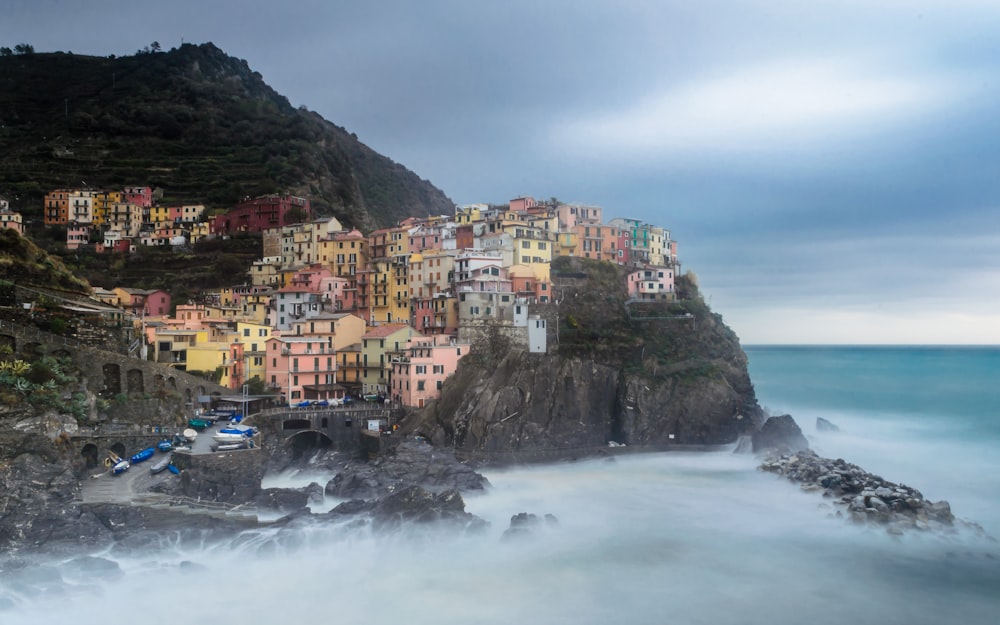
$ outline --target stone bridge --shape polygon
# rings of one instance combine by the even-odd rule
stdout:
[[[367,447],[365,435],[370,422],[376,422],[385,430],[391,432],[402,412],[379,404],[360,404],[356,406],[293,408],[270,409],[254,415],[254,423],[260,427],[269,429],[296,448],[311,447],[325,447],[345,451],[353,451]]]

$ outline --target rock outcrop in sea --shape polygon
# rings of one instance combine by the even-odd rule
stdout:
[[[948,501],[927,501],[917,489],[886,480],[842,459],[823,458],[808,449],[768,457],[760,466],[761,470],[781,475],[800,486],[805,491],[821,493],[837,507],[837,514],[857,523],[884,526],[889,533],[899,534],[907,530],[946,530],[953,527],[955,520]]]

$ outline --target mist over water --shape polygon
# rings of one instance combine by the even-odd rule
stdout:
[[[835,517],[823,498],[757,469],[754,457],[725,453],[670,453],[486,472],[493,486],[486,494],[465,496],[468,509],[491,523],[481,534],[458,534],[446,527],[411,527],[392,534],[374,535],[366,528],[312,525],[286,533],[270,530],[247,533],[225,544],[176,547],[167,535],[162,548],[145,556],[103,554],[120,565],[125,575],[101,578],[73,574],[66,566],[38,568],[0,580],[0,624],[143,622],[147,623],[265,623],[560,624],[657,623],[797,625],[804,623],[996,623],[1000,600],[1000,545],[971,531],[945,535],[914,533],[897,537]],[[920,424],[909,424],[905,410],[869,414],[855,406],[801,405],[839,424],[843,431],[833,435],[805,428],[820,453],[841,457],[922,489],[928,497],[949,499],[958,517],[975,517],[955,499],[974,500],[979,488],[997,490],[997,472],[981,470],[993,461],[986,457],[962,459],[961,437],[934,437],[940,418],[930,410]],[[540,524],[533,534],[504,540],[511,515],[521,512],[555,515],[557,524]],[[809,425],[764,374],[756,387],[763,403],[792,412],[801,424]],[[324,483],[329,475],[271,475],[268,485]],[[989,502],[977,510],[995,520],[995,503]],[[751,350],[751,367],[764,367]],[[884,463],[885,469],[870,466],[866,459]],[[978,451],[991,445],[981,436]],[[979,467],[981,475],[960,474]]]

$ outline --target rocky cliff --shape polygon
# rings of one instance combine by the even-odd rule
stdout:
[[[730,443],[758,428],[763,420],[748,373],[746,357],[735,334],[702,301],[692,280],[680,279],[681,300],[651,305],[628,302],[621,286],[619,267],[576,260],[553,263],[558,302],[550,327],[558,328],[550,338],[550,354],[534,354],[518,349],[490,350],[490,340],[475,349],[445,385],[441,399],[407,425],[407,430],[419,433],[469,459],[485,462],[541,461],[592,454],[615,445],[667,448],[673,446],[709,446]]]

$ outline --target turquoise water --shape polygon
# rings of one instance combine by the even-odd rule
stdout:
[[[891,480],[917,487],[930,499],[948,499],[958,516],[968,516],[1000,536],[1000,512],[994,500],[1000,491],[1000,347],[890,347],[746,346],[758,401],[772,414],[791,413],[810,440],[811,446],[821,455],[843,457]],[[824,417],[839,426],[842,432],[831,434],[816,431],[816,417]]]

